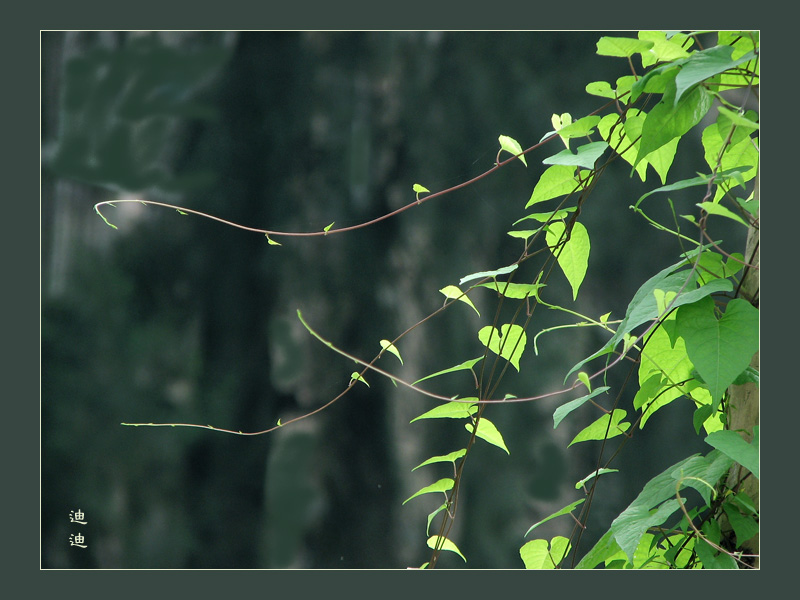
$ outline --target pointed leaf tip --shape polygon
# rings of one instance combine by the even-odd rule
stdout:
[[[522,154],[523,150],[520,144],[514,139],[508,136],[500,135],[498,138],[501,146],[501,150],[508,152],[521,160],[527,168],[527,163],[524,155]]]

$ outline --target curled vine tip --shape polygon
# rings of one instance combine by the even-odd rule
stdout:
[[[99,204],[96,204],[94,208],[96,213],[103,219],[106,224],[115,229],[118,229],[117,226],[108,221],[108,219],[100,212],[99,208]]]

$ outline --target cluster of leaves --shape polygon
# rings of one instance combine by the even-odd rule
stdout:
[[[510,453],[500,430],[483,414],[489,405],[533,401],[581,389],[585,394],[558,407],[553,414],[554,429],[585,406],[603,413],[576,434],[569,445],[620,438],[622,445],[662,407],[682,397],[695,405],[693,425],[712,449],[705,455],[691,455],[652,479],[591,550],[571,564],[579,568],[731,568],[744,564],[741,545],[758,533],[758,504],[736,485],[725,483],[730,468],[737,463],[758,479],[758,426],[748,431],[750,442],[726,426],[729,387],[758,381],[758,373],[749,366],[758,348],[758,308],[736,295],[752,258],[722,250],[721,243],[708,235],[709,218],[727,219],[747,228],[758,227],[758,200],[751,182],[758,172],[758,115],[730,99],[730,90],[753,95],[758,85],[759,61],[757,32],[719,32],[714,46],[704,50],[696,33],[641,31],[636,38],[604,37],[597,42],[597,54],[625,59],[632,72],[612,82],[589,82],[586,92],[607,102],[592,114],[575,120],[567,113],[552,116],[553,130],[526,151],[512,136],[500,135],[496,165],[483,176],[519,159],[528,168],[526,153],[560,138],[565,148],[548,158],[521,216],[507,234],[524,244],[518,260],[501,268],[469,274],[438,291],[445,297],[441,311],[462,304],[481,315],[471,296],[490,293],[497,300],[494,318],[475,333],[484,353],[410,383],[374,364],[388,352],[401,362],[402,339],[419,322],[393,340],[380,340],[381,351],[370,362],[348,355],[314,330],[297,312],[307,330],[331,349],[361,364],[342,393],[311,414],[328,407],[358,384],[367,385],[368,370],[443,402],[412,420],[463,419],[466,432],[464,445],[444,455],[430,457],[415,468],[437,469],[450,464],[453,472],[420,489],[404,502],[439,493],[445,497],[428,516],[426,530],[432,558],[422,567],[434,567],[442,549],[468,560],[448,535],[455,518],[465,461],[478,439]],[[594,318],[545,299],[552,273],[562,273],[575,300],[587,275],[591,247],[589,230],[580,219],[581,211],[606,169],[620,159],[644,182],[655,174],[661,183],[630,206],[650,225],[675,238],[680,248],[678,260],[643,283],[630,301],[623,319],[610,321],[610,312]],[[497,388],[510,366],[519,373],[522,356],[544,331],[588,326],[608,331],[609,341],[566,373],[564,388],[541,396],[495,398]],[[530,540],[520,547],[520,556],[527,569],[565,567],[585,524],[597,480],[616,471],[600,453],[597,468],[574,486],[585,495],[530,527],[524,538],[544,522],[570,514],[577,524],[572,536]],[[666,183],[679,144],[714,108],[717,117],[702,130],[701,140],[706,164],[696,177]],[[638,386],[631,415],[610,395],[605,374],[626,358],[637,364]],[[442,396],[425,391],[422,382],[460,371],[470,372],[476,391],[472,397]],[[579,320],[530,335],[533,319],[540,308],[561,312]],[[670,227],[651,218],[643,208],[654,193],[666,198],[675,222]],[[668,193],[679,190],[695,191],[699,200],[695,213],[677,215]],[[296,234],[244,227],[194,211],[187,211],[265,235],[272,245],[277,236],[334,234],[355,229],[326,227],[321,232]],[[434,194],[422,184],[413,184],[414,201],[384,218],[465,186],[468,182]],[[719,523],[724,514],[736,537],[736,548],[727,548]],[[689,487],[700,497],[691,509],[681,494]],[[292,423],[280,421],[262,434]],[[681,231],[681,220],[695,237]],[[209,425],[189,425],[222,431]]]
[[[682,397],[695,404],[694,427],[713,449],[705,456],[691,456],[652,479],[594,547],[575,565],[579,568],[736,568],[742,555],[723,549],[718,515],[725,514],[735,533],[738,548],[758,532],[758,508],[745,492],[724,488],[723,481],[735,462],[758,478],[758,426],[752,427],[750,443],[726,427],[726,394],[730,386],[758,381],[758,373],[748,365],[758,349],[758,310],[748,300],[732,297],[748,262],[741,253],[726,254],[705,232],[709,215],[730,219],[747,227],[757,226],[757,199],[739,197],[758,168],[758,114],[733,105],[723,92],[733,89],[751,90],[758,84],[758,39],[755,33],[722,32],[715,47],[698,50],[694,35],[640,32],[637,39],[604,37],[597,43],[598,54],[626,58],[633,69],[633,56],[638,56],[647,73],[622,76],[613,85],[607,82],[589,83],[587,93],[611,99],[609,115],[593,114],[574,121],[570,114],[553,115],[554,129],[542,141],[558,136],[566,149],[542,161],[546,165],[524,209],[538,209],[513,224],[534,222],[537,228],[508,231],[526,244],[519,261],[500,269],[472,274],[441,290],[448,300],[460,300],[478,312],[468,295],[477,288],[490,288],[506,301],[521,300],[526,307],[524,322],[486,325],[477,334],[486,349],[519,371],[533,309],[539,304],[576,315],[572,310],[549,304],[542,298],[550,259],[559,266],[576,300],[587,272],[591,244],[588,230],[578,219],[581,208],[607,165],[621,157],[644,182],[650,166],[663,184],[644,195],[631,207],[659,229],[674,234],[682,246],[690,245],[677,262],[645,281],[631,300],[623,319],[612,329],[608,313],[596,319],[580,315],[583,321],[566,326],[599,326],[614,333],[603,347],[571,368],[564,381],[577,377],[571,388],[585,386],[587,394],[554,410],[554,427],[589,401],[604,414],[577,434],[569,445],[592,440],[608,440],[644,426],[657,410]],[[701,187],[700,217],[682,215],[701,235],[694,240],[649,218],[641,206],[648,196],[694,187]],[[592,389],[591,382],[632,353],[638,353],[638,389],[632,405],[638,413],[632,423],[626,410],[597,403],[609,386]],[[417,418],[465,418],[472,439],[481,438],[509,452],[498,429],[482,415],[490,395],[443,404]],[[679,141],[705,117],[716,101],[717,119],[703,130],[701,138],[707,166],[697,177],[666,184]],[[559,568],[572,549],[572,540],[559,536],[529,541],[519,549],[526,568]],[[464,459],[469,447],[421,463],[453,462],[455,478],[442,479],[412,495],[443,492],[446,500],[428,517],[428,523],[443,510],[451,520],[459,479],[458,461]],[[542,237],[549,255],[532,284],[512,281],[520,265],[537,254],[535,242]],[[527,166],[520,143],[506,135],[500,137],[500,151],[515,155]],[[699,492],[702,503],[688,512],[680,493],[689,486]],[[436,548],[461,553],[445,535],[445,527],[428,541]],[[525,535],[547,520],[569,514],[585,501],[580,499],[532,526]],[[588,481],[616,470],[602,466],[575,486],[585,490]],[[485,355],[428,377],[473,368]],[[572,139],[600,137],[571,149]],[[579,369],[605,361],[593,375]],[[556,207],[542,212],[540,207],[553,200],[561,200]],[[489,389],[480,373],[478,389]]]

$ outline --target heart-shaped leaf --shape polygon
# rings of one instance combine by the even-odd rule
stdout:
[[[479,340],[493,352],[506,359],[519,371],[519,361],[524,351],[527,340],[526,334],[523,328],[518,325],[505,324],[501,326],[500,331],[491,326],[486,326],[479,330],[478,334]]]
[[[677,313],[677,332],[684,339],[688,356],[695,368],[707,385],[712,397],[715,410],[724,392],[748,366],[759,345],[759,311],[745,300],[735,299],[730,301],[723,316],[718,320],[714,312],[714,303],[710,296],[694,303],[681,306]]]

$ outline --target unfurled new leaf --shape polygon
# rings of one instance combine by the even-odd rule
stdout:
[[[514,139],[508,136],[500,135],[499,138],[501,149],[519,158],[527,168],[527,163],[524,155],[522,154],[523,150],[519,143]]]
[[[468,305],[480,316],[480,313],[471,300],[464,293],[461,289],[454,285],[450,285],[439,290],[446,298],[458,300]]]
[[[351,383],[355,381],[359,381],[370,387],[367,381],[357,372],[353,372],[351,375]]]
[[[397,350],[396,346],[389,341],[384,339],[385,340],[380,340],[380,344],[383,349],[393,354],[400,360],[401,364],[403,364],[403,360],[398,349]]]

